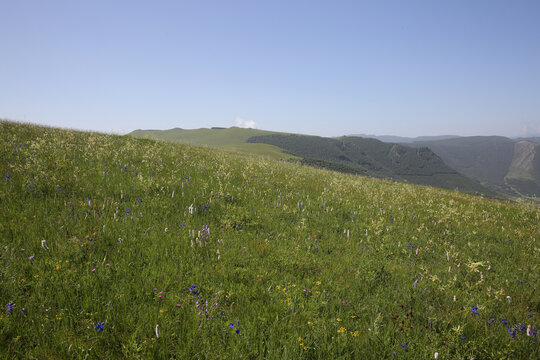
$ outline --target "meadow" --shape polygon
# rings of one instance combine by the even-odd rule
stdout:
[[[0,358],[57,359],[148,359],[539,359],[538,329],[540,316],[539,269],[540,210],[535,206],[481,198],[457,192],[336,173],[263,157],[151,140],[51,128],[0,121],[0,297],[4,308],[0,315]]]

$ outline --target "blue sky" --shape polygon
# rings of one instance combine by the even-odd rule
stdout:
[[[411,136],[445,134],[514,136],[540,134],[540,1],[418,1],[414,0],[392,1],[234,1],[144,1],[0,0],[0,117],[56,126],[122,133],[137,129],[197,128],[215,126],[251,125],[263,129],[328,136],[358,133]]]

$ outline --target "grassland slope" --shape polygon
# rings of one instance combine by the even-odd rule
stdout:
[[[226,150],[267,156],[276,159],[291,159],[296,157],[287,154],[281,149],[272,145],[262,144],[253,144],[247,143],[247,139],[253,136],[275,134],[275,132],[253,129],[231,127],[229,128],[211,128],[191,129],[189,130],[178,128],[167,130],[136,130],[128,134],[134,137],[161,140],[185,144],[200,145],[205,145]]]
[[[539,359],[538,331],[540,315],[539,266],[540,211],[535,207],[490,200],[451,191],[335,173],[291,163],[183,144],[48,128],[2,121],[0,125],[0,297],[4,308],[0,315],[0,358],[213,359],[429,359],[437,353],[441,359]]]

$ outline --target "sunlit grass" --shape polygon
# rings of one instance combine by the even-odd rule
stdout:
[[[436,351],[440,359],[539,358],[536,330],[540,313],[538,282],[540,211],[534,207],[490,200],[448,191],[338,174],[251,156],[240,156],[207,148],[0,122],[0,240],[0,296],[6,307],[0,316],[0,352],[4,358],[292,358],[348,359],[357,358],[433,358]]]

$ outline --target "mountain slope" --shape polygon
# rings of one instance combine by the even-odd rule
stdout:
[[[511,164],[505,179],[506,183],[510,185],[516,191],[526,196],[533,196],[540,197],[540,144],[535,143],[528,141],[520,141],[515,144],[514,151],[514,156]]]
[[[540,174],[537,170],[536,163],[539,152],[535,142],[525,140],[521,141],[499,136],[477,136],[431,141],[420,141],[405,145],[420,147],[427,146],[451,167],[462,173],[480,181],[484,185],[494,190],[515,196],[540,196]]]
[[[381,178],[386,178],[401,181],[406,181],[417,184],[428,185],[474,193],[494,194],[482,186],[475,180],[467,178],[449,167],[436,155],[430,150],[426,148],[413,149],[402,145],[385,143],[375,139],[367,139],[355,137],[325,138],[314,136],[272,134],[270,135],[255,136],[248,139],[249,143],[263,143],[273,145],[283,149],[289,153],[304,158],[305,163],[326,168],[329,168]]]
[[[514,141],[508,138],[496,136],[482,137],[484,136],[476,136],[474,137],[467,137],[434,141],[425,141],[412,143],[412,145],[419,147],[428,147],[439,156],[446,164],[460,172],[473,178],[501,186],[505,184],[504,179],[507,173],[513,158],[514,145]]]

